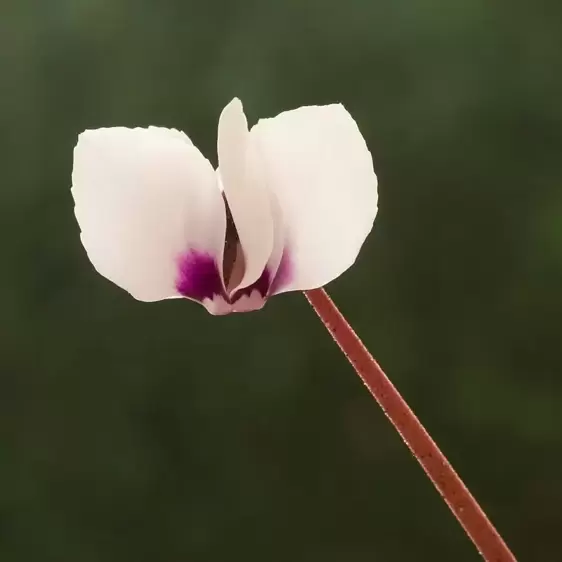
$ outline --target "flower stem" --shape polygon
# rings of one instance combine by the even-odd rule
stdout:
[[[345,355],[426,473],[466,532],[486,562],[516,562],[515,558],[491,522],[446,458],[392,383],[385,374],[323,288],[305,291],[305,295],[333,338]]]

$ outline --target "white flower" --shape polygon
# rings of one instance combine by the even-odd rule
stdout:
[[[268,297],[282,292],[315,288],[330,282],[353,264],[377,213],[377,181],[369,151],[355,122],[342,105],[303,107],[260,121],[249,131],[241,102],[235,98],[221,113],[218,129],[218,168],[216,172],[183,132],[155,127],[130,129],[120,127],[89,130],[81,134],[74,152],[72,192],[83,245],[98,272],[143,302],[183,296],[202,303],[212,315],[260,309]]]

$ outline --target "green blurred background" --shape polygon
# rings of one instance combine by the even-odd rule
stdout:
[[[478,561],[477,553],[299,293],[276,298],[259,313],[216,318],[189,302],[139,303],[94,272],[79,242],[69,188],[73,147],[80,130],[102,126],[153,124],[181,128],[215,161],[217,115],[234,95],[242,97],[250,122],[301,105],[342,101],[358,121],[372,151],[380,182],[380,215],[356,266],[329,287],[331,294],[457,468],[521,560],[562,561],[562,319],[562,5],[559,1],[410,0],[3,0],[0,9],[0,251],[0,559],[4,562],[267,562]]]

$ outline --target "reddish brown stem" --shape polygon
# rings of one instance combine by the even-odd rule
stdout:
[[[468,535],[486,562],[514,562],[516,559],[493,525],[446,458],[399,393],[340,312],[326,292],[322,288],[304,292],[306,297],[334,339],[422,467]]]

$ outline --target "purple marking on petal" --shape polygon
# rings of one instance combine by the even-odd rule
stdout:
[[[194,251],[190,251],[178,258],[178,276],[176,282],[176,287],[179,293],[184,296],[201,302],[206,298],[212,299],[215,295],[224,295],[224,291],[219,269],[217,265],[216,260],[211,254]]]
[[[260,277],[252,284],[235,292],[231,297],[231,301],[234,302],[243,296],[250,296],[253,290],[257,290],[264,299],[268,295],[269,290],[271,277],[269,270],[265,268]]]
[[[292,275],[292,266],[287,249],[285,247],[279,266],[270,286],[268,296],[273,295],[286,286],[290,282]]]

